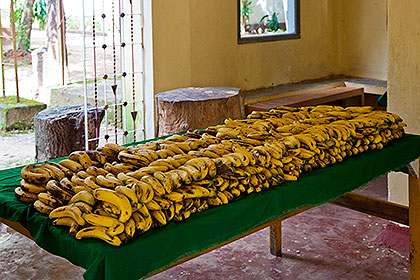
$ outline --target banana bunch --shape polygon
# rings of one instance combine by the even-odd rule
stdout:
[[[69,233],[77,239],[88,238],[100,239],[114,246],[119,246],[153,228],[163,226],[172,220],[179,222],[188,218],[194,213],[203,211],[209,208],[226,204],[242,194],[246,195],[276,186],[286,181],[296,181],[302,172],[307,172],[343,161],[345,157],[353,156],[370,149],[381,149],[391,141],[404,135],[404,123],[396,114],[380,111],[374,111],[372,107],[345,107],[322,105],[297,108],[283,106],[274,108],[267,112],[253,112],[244,120],[226,119],[223,124],[187,132],[182,135],[173,135],[167,138],[127,147],[109,143],[97,150],[72,152],[68,158],[57,163],[50,162],[25,166],[22,170],[20,186],[15,189],[16,199],[32,204],[40,213],[48,215],[54,225],[68,227]]]

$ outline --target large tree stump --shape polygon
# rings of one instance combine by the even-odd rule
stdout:
[[[73,151],[85,149],[84,109],[84,105],[73,105],[69,106],[65,106],[49,108],[38,113],[34,116],[35,141],[36,149],[36,161],[43,161],[69,155]],[[88,135],[89,139],[96,138],[95,119],[95,107],[88,105]],[[103,108],[98,108],[98,133],[100,123],[103,118],[105,113]],[[89,144],[89,149],[95,149],[99,141],[91,141]]]
[[[158,115],[157,134],[159,136],[167,135],[187,130],[200,128],[221,123],[227,118],[239,119],[244,117],[244,108],[243,99],[238,88],[220,87],[208,87],[204,88],[183,88],[160,93],[155,96]]]

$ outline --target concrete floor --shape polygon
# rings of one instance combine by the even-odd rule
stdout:
[[[273,257],[269,252],[268,241],[268,228],[154,276],[150,279],[312,279],[408,279],[408,256],[375,245],[371,242],[384,228],[388,221],[329,204],[325,204],[283,221],[283,258]],[[67,261],[46,252],[24,237],[2,226],[0,230],[0,279],[81,279],[84,270],[71,264]],[[358,192],[386,200],[386,177],[381,177]]]

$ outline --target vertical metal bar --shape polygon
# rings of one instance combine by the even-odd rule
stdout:
[[[145,54],[144,33],[144,9],[145,11],[144,4],[144,0],[141,0],[141,4],[143,4],[139,7],[141,8],[140,12],[141,14],[141,52],[142,56],[141,61],[142,65],[142,75],[141,73],[142,81],[142,110],[143,110],[142,114],[143,118],[142,117],[143,127],[143,139],[147,138],[146,137],[146,122],[145,117],[146,119],[145,100],[146,93],[145,90]]]
[[[60,0],[59,2],[59,6],[60,26],[60,35],[61,53],[61,57],[62,85],[65,85],[65,61],[66,63],[65,54],[65,24],[64,13],[63,0]]]
[[[133,5],[132,0],[130,0],[131,14],[130,18],[130,22],[131,50],[131,58],[132,64],[131,62],[132,70],[132,93],[133,105],[132,109],[133,127],[133,140],[135,143],[136,139],[136,123],[137,113],[135,105],[136,104],[135,83],[135,67],[134,60],[135,62],[134,53],[134,26]]]
[[[409,178],[409,265],[409,276],[411,280],[416,279],[420,279],[420,257],[419,253],[420,247],[420,217],[419,213],[420,209],[420,179],[410,175]],[[416,170],[418,175],[420,170]]]
[[[10,8],[11,14],[11,24],[13,36],[13,44],[14,64],[15,75],[16,89],[16,93],[17,103],[21,102],[20,101],[19,93],[18,76],[18,71],[16,47],[16,34],[15,25],[14,6],[14,2],[15,1],[11,0],[11,4]]]
[[[111,87],[113,91],[114,97],[114,127],[115,143],[118,143],[117,127],[118,123],[117,94],[116,73],[116,57],[115,36],[115,2],[116,1],[112,0],[112,38],[113,44],[112,48],[113,52],[113,80],[114,84]]]
[[[95,0],[92,0],[92,12],[93,16],[92,31],[92,36],[93,52],[94,82],[94,92],[95,112],[95,137],[97,138],[99,137],[99,133],[98,112],[98,101],[97,97],[98,93],[97,80],[97,69],[96,48],[96,26],[95,5]]]
[[[123,21],[124,17],[123,12],[124,14],[124,0],[119,0],[119,17],[120,39],[120,72],[123,73],[125,72],[125,47],[123,47],[123,42],[125,45],[124,37],[125,39],[124,32],[124,26]],[[127,106],[123,105],[122,110],[122,128],[124,133],[123,140],[124,145],[128,142],[127,139],[127,133],[126,135],[127,127],[127,121],[126,117],[127,111]],[[123,74],[121,80],[122,92],[122,96],[121,94],[122,100],[126,101],[126,90],[125,77]]]
[[[5,98],[5,81],[4,66],[3,43],[3,34],[2,36],[3,29],[1,21],[1,15],[2,11],[0,8],[0,57],[2,81],[2,90],[3,98]]]
[[[104,104],[105,110],[105,134],[106,132],[105,138],[106,142],[108,140],[107,135],[109,138],[108,131],[108,118],[107,109],[108,105],[107,98],[107,82],[106,53],[106,47],[104,47],[103,50],[103,86]],[[105,13],[105,7],[104,0],[102,0],[102,36],[103,46],[106,46],[105,31],[106,30],[105,23],[106,14]]]
[[[86,70],[86,33],[85,28],[86,30],[85,13],[85,0],[82,0],[82,21],[83,27],[82,31],[83,43],[83,81],[84,101],[84,111],[85,131],[85,149],[87,150],[89,149],[88,120],[87,98],[87,91]]]

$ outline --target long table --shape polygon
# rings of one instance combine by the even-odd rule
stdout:
[[[53,254],[64,257],[74,264],[86,268],[85,279],[137,279],[151,275],[249,234],[267,226],[271,226],[270,236],[271,252],[276,255],[281,255],[281,220],[315,206],[335,200],[337,204],[385,217],[403,222],[410,223],[410,278],[420,277],[420,258],[416,253],[420,245],[420,215],[416,215],[420,210],[420,179],[411,174],[410,179],[410,209],[377,200],[372,207],[372,201],[363,197],[354,197],[350,192],[391,171],[407,171],[406,166],[420,156],[420,136],[406,134],[404,137],[391,143],[382,150],[368,151],[353,157],[347,158],[341,163],[325,168],[302,174],[298,181],[285,183],[262,192],[239,197],[229,204],[213,208],[203,212],[194,214],[182,223],[171,222],[164,227],[151,230],[121,247],[113,247],[99,240],[77,240],[69,236],[66,228],[52,226],[51,221],[45,216],[40,214],[30,205],[17,201],[14,196],[14,188],[19,184],[21,167],[13,168],[0,171],[0,220],[31,238],[41,247]],[[410,214],[409,219],[403,215],[408,215],[408,209]],[[381,211],[378,207],[388,210]]]

